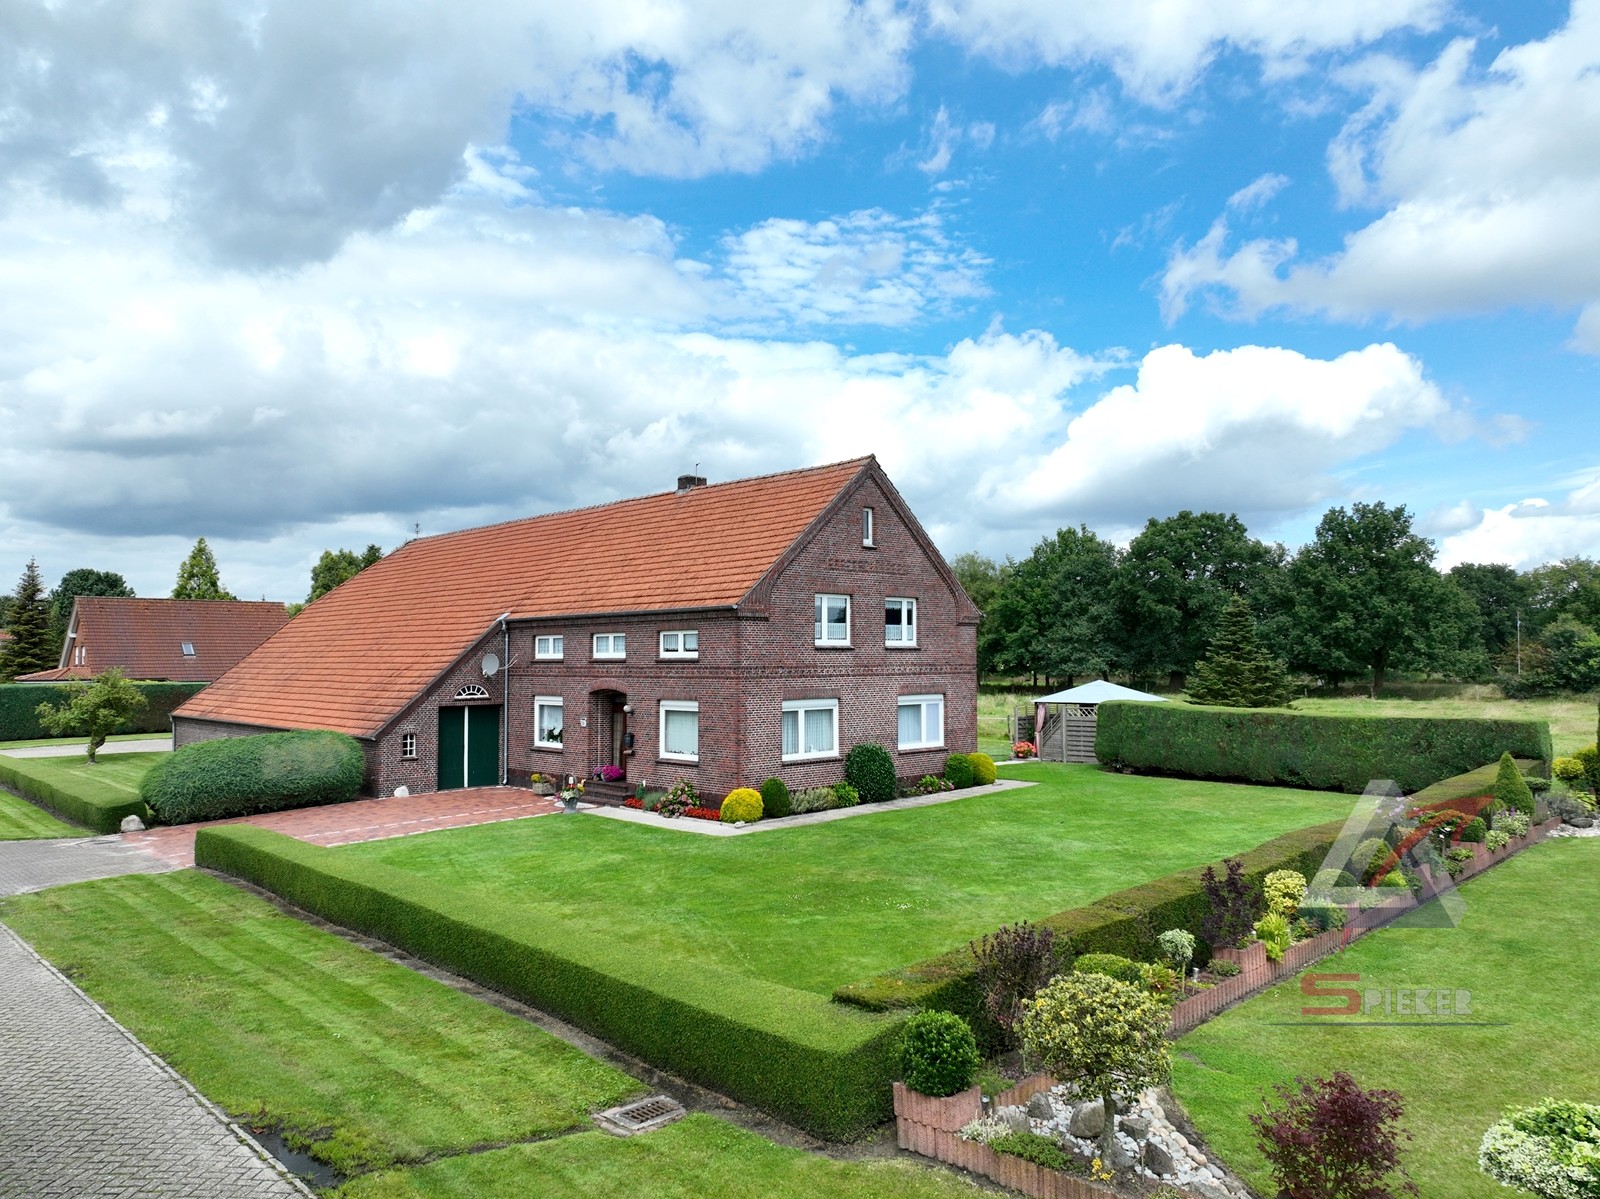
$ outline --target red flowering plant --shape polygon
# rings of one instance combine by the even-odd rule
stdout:
[[[1013,757],[1017,759],[1031,759],[1037,755],[1037,748],[1031,741],[1019,740],[1012,745]]]
[[[720,811],[717,809],[701,807],[690,807],[684,811],[683,816],[691,818],[712,821],[720,821]]]

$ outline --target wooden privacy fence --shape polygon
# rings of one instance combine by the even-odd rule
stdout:
[[[1035,745],[1041,760],[1078,763],[1096,761],[1094,749],[1096,729],[1096,705],[1052,704],[1048,707]]]

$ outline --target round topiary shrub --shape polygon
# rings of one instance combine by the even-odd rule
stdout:
[[[773,777],[764,781],[759,789],[763,804],[763,816],[767,818],[779,818],[789,816],[793,810],[792,798],[786,784],[779,778]]]
[[[994,761],[989,755],[982,753],[973,753],[965,755],[971,766],[974,785],[985,786],[994,784],[997,779],[997,773]]]
[[[902,1071],[904,1084],[910,1089],[929,1096],[938,1097],[953,1095],[970,1087],[980,1063],[975,1037],[970,1026],[958,1014],[942,1011],[919,1011],[906,1022],[902,1043]]]
[[[1488,830],[1485,821],[1480,817],[1474,817],[1465,824],[1461,831],[1460,840],[1465,843],[1483,843]]]
[[[973,767],[967,754],[952,754],[947,757],[944,770],[944,776],[956,790],[974,786]]]
[[[1138,986],[1144,985],[1144,975],[1140,964],[1119,955],[1107,953],[1088,953],[1077,958],[1073,966],[1074,973],[1098,974]]]
[[[1335,889],[1354,887],[1358,885],[1358,880],[1345,870],[1322,869],[1317,872],[1308,889],[1308,894],[1314,897],[1320,896],[1325,897],[1331,894]]]
[[[140,783],[140,797],[161,823],[169,825],[227,818],[352,800],[360,791],[366,766],[360,744],[353,738],[337,732],[316,730],[263,734],[195,743],[159,758]]]
[[[1364,880],[1370,879],[1374,872],[1390,861],[1392,854],[1390,846],[1381,838],[1370,838],[1361,842],[1351,855],[1349,866],[1350,872]]]
[[[862,803],[882,803],[892,801],[897,795],[897,777],[893,760],[889,753],[883,746],[870,742],[863,742],[852,747],[845,759],[845,781],[856,789]]]
[[[727,823],[751,823],[760,820],[764,814],[762,794],[754,789],[741,787],[731,791],[722,803],[720,811],[720,821]]]

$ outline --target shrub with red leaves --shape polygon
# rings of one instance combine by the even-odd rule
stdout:
[[[1400,1147],[1412,1135],[1395,1124],[1403,1114],[1403,1102],[1398,1092],[1362,1089],[1350,1075],[1341,1071],[1309,1082],[1299,1077],[1273,1087],[1280,1106],[1263,1097],[1263,1112],[1249,1117],[1256,1131],[1258,1147],[1268,1162],[1281,1194],[1289,1199],[1394,1199],[1397,1191],[1387,1181],[1397,1170],[1401,1176],[1397,1192],[1417,1196],[1419,1190],[1399,1163]]]

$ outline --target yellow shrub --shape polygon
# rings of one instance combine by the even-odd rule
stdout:
[[[729,823],[758,821],[763,815],[763,801],[759,792],[750,788],[742,787],[731,791],[722,803],[720,820]]]
[[[982,753],[968,753],[967,757],[972,766],[974,784],[982,786],[992,785],[996,782],[997,773],[993,759],[989,755]]]

